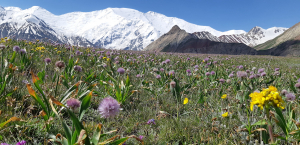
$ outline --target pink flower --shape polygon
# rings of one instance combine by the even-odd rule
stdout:
[[[99,111],[102,118],[110,118],[114,117],[119,113],[120,105],[117,101],[118,100],[116,100],[111,97],[106,97],[108,98],[104,98],[100,104],[98,108],[98,112]]]

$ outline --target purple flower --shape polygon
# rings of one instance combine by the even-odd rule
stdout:
[[[176,84],[176,83],[177,82],[174,81],[170,82],[170,84],[171,88],[175,88]]]
[[[124,69],[120,67],[121,68],[118,68],[117,72],[121,74],[124,74],[125,73],[125,69]]]
[[[58,61],[54,64],[60,69],[61,69],[65,67],[65,65],[63,61]]]
[[[197,65],[195,65],[194,68],[196,68],[196,69],[200,67]]]
[[[109,56],[110,55],[110,51],[107,51],[106,54],[106,56]]]
[[[20,51],[20,47],[18,46],[14,46],[13,49],[13,51],[19,52]]]
[[[299,82],[295,84],[295,87],[300,89],[300,82]]]
[[[103,64],[104,69],[106,66],[107,68],[107,64]]]
[[[149,119],[147,122],[147,124],[151,125],[149,124],[154,124],[155,126],[156,122],[155,124],[155,119]]]
[[[139,78],[142,76],[139,74],[137,74],[136,77]]]
[[[264,72],[265,69],[264,68],[260,68],[259,70],[258,68],[258,73],[260,73]]]
[[[48,64],[51,62],[51,59],[49,58],[45,58],[44,61],[47,65]]]
[[[0,45],[0,50],[7,48],[6,47],[5,45],[1,44]]]
[[[211,71],[211,75],[215,75],[216,74],[215,71]]]
[[[250,74],[249,79],[254,79],[255,77],[255,75],[251,75]]]
[[[280,73],[279,71],[275,71],[273,75],[277,76],[281,74]]]
[[[281,91],[281,95],[282,94],[284,95],[288,93],[288,91],[284,89]]]
[[[119,113],[120,105],[117,100],[116,100],[111,97],[106,97],[108,98],[104,98],[100,104],[98,110],[99,111],[102,118],[111,118],[115,116]]]
[[[187,73],[191,73],[191,70],[189,69],[186,70]]]
[[[21,49],[20,52],[22,54],[26,54],[26,52],[27,54],[26,49]]]
[[[202,61],[207,62],[208,62],[209,58],[206,58]]]
[[[224,83],[225,81],[226,80],[222,78],[218,81],[221,83]]]
[[[142,140],[144,137],[145,136],[140,135],[139,138],[140,139]]]
[[[71,98],[69,99],[68,99],[66,103],[68,107],[73,108],[71,109],[75,109],[79,107],[80,107],[81,102],[77,99]]]
[[[210,75],[210,72],[206,72],[205,75],[208,76]]]
[[[190,60],[189,56],[187,59],[188,60]]]
[[[243,65],[241,65],[237,67],[239,68],[237,69],[243,69],[244,68]]]
[[[87,56],[91,56],[91,54],[87,54]]]
[[[15,145],[25,145],[26,143],[27,142],[23,140],[19,142]]]
[[[247,77],[247,73],[244,71],[238,71],[237,73],[237,77],[242,78],[246,78]]]
[[[21,81],[25,84],[26,84],[30,83],[26,80]]]
[[[300,82],[300,79],[298,79],[297,82]]]
[[[247,73],[250,73],[250,70],[246,70]]]
[[[175,74],[175,73],[172,69],[169,73],[169,75],[170,75],[174,76]]]
[[[165,62],[166,63],[170,63],[170,59],[166,59]]]
[[[235,75],[231,73],[231,75],[230,73],[228,77],[231,78]]]
[[[7,143],[1,143],[0,145],[10,145]]]
[[[267,75],[266,72],[262,72],[261,75],[262,76],[266,76]]]
[[[159,79],[162,77],[160,75],[156,75],[156,78]]]
[[[78,49],[75,53],[77,56],[80,55],[81,55],[81,53]]]
[[[291,93],[289,93],[284,96],[286,96],[286,100],[289,101],[294,101],[296,97],[295,94]]]
[[[78,72],[82,72],[82,67],[78,65],[75,65],[74,68],[74,70]]]
[[[275,68],[275,71],[279,71],[280,69],[279,68]]]

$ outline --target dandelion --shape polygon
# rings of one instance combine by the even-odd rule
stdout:
[[[120,74],[124,74],[125,73],[125,69],[124,69],[120,67],[121,68],[118,68],[117,72]]]
[[[100,104],[98,108],[98,112],[99,111],[102,118],[110,118],[114,117],[119,113],[120,105],[117,101],[118,100],[116,100],[111,97],[106,97],[108,98],[104,98]]]
[[[149,119],[147,122],[148,125],[154,124],[155,125],[156,124],[154,119]]]
[[[187,99],[189,98],[185,98],[183,104],[187,104],[189,100]]]
[[[223,94],[221,97],[222,99],[226,99],[227,98],[227,94]]]
[[[81,103],[78,99],[73,98],[69,98],[71,99],[68,99],[66,103],[68,107],[72,108],[73,110],[79,108]]]
[[[227,112],[223,114],[222,115],[223,118],[228,117],[228,112]]]

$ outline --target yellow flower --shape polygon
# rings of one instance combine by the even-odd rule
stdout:
[[[7,37],[4,38],[7,39]]]
[[[103,57],[103,59],[106,59],[106,57]]]
[[[62,51],[57,51],[57,54],[60,54],[61,52]]]
[[[58,48],[53,48],[56,50]]]
[[[226,99],[227,95],[228,94],[224,94],[220,97],[223,99]]]
[[[187,104],[188,102],[188,98],[185,98],[183,104]]]
[[[107,58],[107,62],[108,61],[111,59]]]
[[[228,112],[227,112],[221,115],[223,116],[221,117],[225,117],[223,118],[228,117]]]
[[[284,102],[278,92],[276,87],[272,86],[268,86],[270,87],[266,89],[264,89],[260,92],[256,92],[252,93],[249,95],[251,98],[250,106],[250,110],[253,111],[253,106],[256,105],[262,110],[265,105],[271,105],[275,107],[278,107],[284,109]]]

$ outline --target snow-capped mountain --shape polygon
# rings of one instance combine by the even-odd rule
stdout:
[[[215,39],[214,41],[226,42],[243,43],[252,46],[262,43],[277,36],[283,32],[286,28],[272,28],[265,30],[261,28],[260,30],[247,32],[243,30],[231,30],[224,32],[218,31],[208,26],[204,26],[196,25],[174,17],[170,17],[154,12],[143,13],[133,9],[123,8],[108,8],[103,10],[88,12],[74,12],[61,15],[55,15],[48,11],[38,6],[34,6],[25,10],[15,7],[0,7],[0,25],[3,24],[9,25],[15,30],[14,34],[18,34],[20,28],[25,29],[24,24],[29,23],[36,26],[36,27],[43,28],[42,24],[47,27],[48,33],[56,37],[59,41],[73,45],[80,44],[76,41],[80,41],[96,46],[111,49],[141,50],[164,34],[168,32],[174,25],[178,25],[182,29],[189,33],[199,32],[203,33],[198,37],[207,37]],[[35,31],[22,31],[23,34],[27,32],[33,35],[41,35],[39,31],[33,32]],[[13,30],[5,30],[9,32]],[[5,34],[2,30],[1,34]]]

